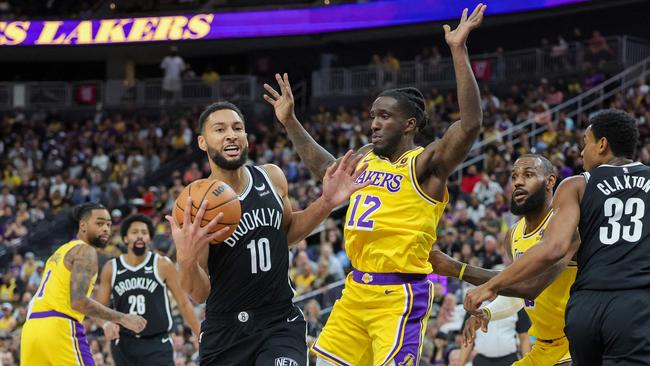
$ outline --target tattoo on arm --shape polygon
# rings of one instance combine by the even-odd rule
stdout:
[[[300,157],[314,176],[320,180],[323,179],[326,168],[336,160],[328,151],[317,143],[298,121],[292,124],[287,124],[286,129],[288,135]]]
[[[86,315],[106,320],[113,321],[120,319],[124,315],[105,306],[94,300],[90,299],[87,295],[91,279],[97,273],[97,254],[93,248],[86,247],[82,247],[72,261],[70,284],[71,304],[74,309],[80,311]]]

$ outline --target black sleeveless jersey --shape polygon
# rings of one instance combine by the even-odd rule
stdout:
[[[293,293],[288,277],[289,255],[287,237],[282,227],[283,215],[283,206],[281,198],[277,193],[267,173],[260,167],[246,166],[245,171],[249,178],[249,184],[240,197],[242,215],[238,227],[230,237],[221,244],[211,245],[209,251],[208,265],[210,277],[211,289],[206,305],[206,313],[214,314],[244,311],[284,302],[290,305]]]
[[[584,174],[586,181],[586,187],[581,201],[579,231],[582,243],[577,255],[578,271],[572,291],[585,290],[618,290],[644,288],[650,288],[650,215],[645,212],[650,209],[650,168],[640,163],[634,163],[621,166],[603,165]]]
[[[147,252],[145,261],[137,267],[133,267],[127,264],[122,256],[111,260],[113,273],[112,278],[112,289],[111,293],[113,308],[120,312],[140,315],[148,321],[144,330],[137,336],[146,337],[168,332],[172,329],[172,320],[168,295],[167,286],[161,278],[158,269],[158,255],[151,252]],[[120,334],[134,335],[134,332],[120,326]]]

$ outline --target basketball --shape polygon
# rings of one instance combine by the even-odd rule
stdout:
[[[217,244],[222,242],[228,238],[236,229],[240,220],[241,214],[241,208],[239,197],[229,185],[219,180],[201,179],[193,182],[185,187],[177,198],[173,210],[173,216],[179,225],[183,225],[184,211],[188,195],[192,198],[192,204],[191,217],[193,222],[203,200],[207,200],[207,206],[201,224],[202,227],[206,225],[221,212],[224,214],[220,221],[210,233],[216,232],[225,226],[229,226],[229,230],[223,235],[216,238],[210,244]]]

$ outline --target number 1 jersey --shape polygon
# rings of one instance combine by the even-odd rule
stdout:
[[[448,200],[448,194],[446,190],[442,202],[429,197],[421,188],[416,180],[415,161],[417,156],[425,150],[421,146],[405,153],[394,162],[370,152],[360,161],[359,166],[368,163],[366,171],[357,179],[357,183],[371,181],[370,185],[352,194],[344,225],[345,248],[353,267],[364,272],[399,273],[412,273],[427,274],[433,271],[428,261],[429,253],[436,239],[436,229]]]
[[[282,201],[266,171],[262,167],[246,166],[245,170],[249,183],[240,197],[242,215],[238,226],[231,236],[222,243],[210,246],[208,264],[211,288],[206,305],[206,313],[218,314],[251,310],[274,304],[285,303],[290,306],[293,293],[288,277],[289,259],[289,252],[286,234],[282,226],[283,216],[283,206]]]
[[[638,162],[620,166],[602,165],[584,174],[586,185],[580,206],[580,214],[579,231],[582,242],[577,256],[578,272],[572,291],[585,290],[618,290],[644,288],[650,288],[650,225],[646,211],[650,206],[650,168]]]

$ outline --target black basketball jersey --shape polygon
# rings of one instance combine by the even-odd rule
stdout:
[[[249,183],[240,197],[242,215],[238,227],[230,237],[221,244],[210,246],[208,262],[211,289],[206,306],[206,313],[217,314],[244,311],[284,302],[290,305],[293,293],[288,277],[289,255],[287,237],[282,227],[283,215],[283,203],[266,172],[260,167],[245,166],[245,172],[249,178]]]
[[[112,284],[112,289],[111,293],[113,308],[119,312],[140,315],[148,321],[144,330],[137,335],[144,337],[165,333],[170,331],[172,327],[172,320],[168,295],[167,286],[161,278],[158,269],[158,255],[148,251],[145,259],[138,267],[132,267],[126,263],[123,256],[111,260],[113,269]],[[134,335],[134,333],[124,327],[120,327],[120,334]]]
[[[572,290],[618,290],[650,287],[650,214],[646,214],[646,210],[650,209],[650,168],[640,163],[633,163],[622,166],[603,165],[584,174],[586,186],[580,205],[580,216],[579,231],[582,243],[577,255],[578,271]]]

